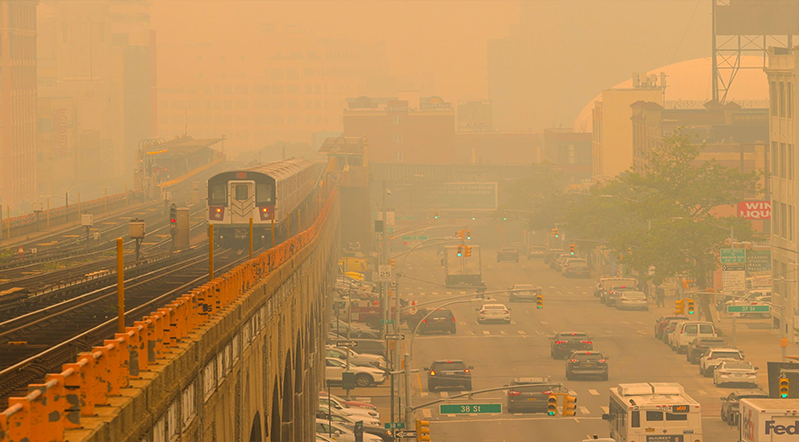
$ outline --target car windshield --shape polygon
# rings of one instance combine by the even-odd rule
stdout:
[[[452,361],[448,362],[434,362],[432,369],[435,370],[465,370],[466,366],[464,362],[460,361]]]

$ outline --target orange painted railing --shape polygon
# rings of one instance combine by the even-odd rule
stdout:
[[[330,212],[336,193],[335,188],[329,195],[318,217],[308,229],[231,270],[137,321],[123,333],[115,333],[113,339],[104,340],[102,345],[78,354],[77,362],[63,365],[61,373],[47,374],[43,384],[29,384],[27,396],[9,398],[9,408],[0,413],[0,442],[41,442],[64,441],[66,429],[81,428],[81,416],[95,416],[95,406],[108,404],[108,396],[119,396],[121,388],[128,387],[130,379],[135,379],[170,348],[175,348],[181,340],[246,293],[262,279],[313,241],[321,230]]]

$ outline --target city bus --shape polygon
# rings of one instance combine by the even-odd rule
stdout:
[[[699,403],[686,394],[682,386],[677,383],[631,383],[621,384],[610,390],[608,412],[601,417],[610,423],[610,437],[617,442],[702,442],[701,408]]]

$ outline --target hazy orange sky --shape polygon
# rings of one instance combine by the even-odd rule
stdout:
[[[288,1],[247,0],[233,1],[201,0],[153,0],[151,8],[151,22],[160,43],[228,39],[242,32],[252,31],[263,23],[294,24],[323,36],[364,42],[385,41],[389,66],[393,75],[415,74],[422,72],[436,72],[436,93],[449,99],[468,98],[485,98],[487,94],[487,70],[486,63],[487,39],[506,36],[510,24],[519,22],[520,1],[397,1],[383,0],[361,1]]]

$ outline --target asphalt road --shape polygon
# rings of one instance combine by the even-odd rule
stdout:
[[[518,263],[496,263],[495,250],[483,250],[483,277],[489,291],[505,289],[516,283],[535,283],[545,289],[544,308],[538,311],[533,303],[508,303],[507,295],[495,295],[496,301],[511,307],[512,320],[510,324],[477,324],[475,309],[480,303],[451,305],[458,324],[457,335],[419,336],[414,343],[412,367],[420,369],[413,382],[413,405],[421,404],[455,395],[457,391],[427,392],[425,368],[434,359],[462,359],[473,367],[473,390],[504,386],[514,377],[531,376],[551,376],[552,380],[561,382],[578,397],[577,417],[549,417],[542,414],[506,413],[503,391],[482,394],[467,403],[502,403],[503,413],[496,415],[441,415],[437,404],[417,410],[416,417],[431,420],[431,437],[435,442],[494,441],[522,441],[563,442],[578,441],[593,433],[607,438],[609,425],[600,416],[607,410],[609,389],[620,383],[637,382],[679,382],[702,407],[704,441],[723,442],[737,440],[734,429],[720,421],[720,399],[733,389],[715,387],[710,379],[699,376],[697,367],[652,337],[655,318],[671,309],[662,308],[645,311],[620,311],[602,305],[593,295],[593,286],[598,274],[589,279],[569,279],[550,269],[540,260],[522,260]],[[586,331],[593,338],[594,348],[607,353],[610,369],[609,380],[565,380],[565,361],[550,359],[550,337],[559,331]],[[403,270],[407,276],[400,279],[402,295],[418,302],[442,300],[462,292],[443,287],[444,273],[434,249],[413,252]],[[761,384],[765,384],[765,373],[761,373]]]

